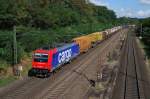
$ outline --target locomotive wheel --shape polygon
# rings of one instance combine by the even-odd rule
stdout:
[[[50,77],[51,73],[49,71],[46,75],[46,78]]]
[[[34,76],[33,70],[31,68],[28,73],[29,78],[30,77]]]

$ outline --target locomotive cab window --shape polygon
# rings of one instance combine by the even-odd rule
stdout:
[[[37,62],[48,62],[48,54],[39,53],[35,53],[33,56],[34,61]]]

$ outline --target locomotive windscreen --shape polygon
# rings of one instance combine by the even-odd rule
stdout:
[[[35,62],[48,62],[48,54],[39,53],[35,53],[33,56]]]

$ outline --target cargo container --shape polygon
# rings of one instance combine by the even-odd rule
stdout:
[[[80,51],[79,53],[79,45],[75,43],[69,43],[71,44],[66,44],[60,47],[55,48],[51,49],[38,49],[34,51],[33,56],[32,64],[32,68],[28,73],[29,76],[42,75],[50,76],[49,75],[49,73],[53,71],[57,68],[68,62],[79,55]]]
[[[78,44],[79,44],[80,49],[80,53],[87,52],[90,47],[91,49],[91,42],[90,38],[89,38],[86,36],[82,36],[80,37],[74,38],[72,41]]]
[[[103,39],[103,32],[99,32],[100,37],[99,35],[99,41],[102,41]]]
[[[106,29],[105,31],[109,32],[108,33],[108,35],[111,34],[111,29]]]
[[[105,29],[107,30],[104,30],[108,32],[108,36],[107,37],[113,36],[111,35],[114,33],[114,29],[113,28],[111,29]]]
[[[102,37],[102,33],[100,32],[96,32],[88,35],[86,36],[89,37],[91,41],[91,43],[92,45],[90,46],[94,47],[99,43],[101,42],[103,38]]]
[[[97,42],[102,40],[102,33],[100,32],[94,32],[96,33],[92,33],[86,36],[89,37],[93,43]]]
[[[107,39],[109,34],[108,31],[103,31],[101,32],[102,34],[102,38],[103,40]]]

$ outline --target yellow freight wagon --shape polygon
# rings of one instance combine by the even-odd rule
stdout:
[[[92,34],[96,35],[95,36],[97,40],[98,41],[99,41],[103,40],[103,36],[102,32],[96,32]]]
[[[91,38],[92,43],[93,42],[96,42],[102,40],[102,36],[103,37],[101,32],[97,32],[87,35],[90,39]]]
[[[85,36],[81,36],[81,37],[74,38],[73,41],[73,42],[77,42],[75,43],[79,44],[80,49],[80,53],[87,52],[90,47],[91,49],[91,41],[89,37]]]
[[[100,32],[96,32],[88,35],[87,36],[90,40],[92,44],[92,47],[96,46],[96,44],[100,42],[103,38],[102,33]]]

